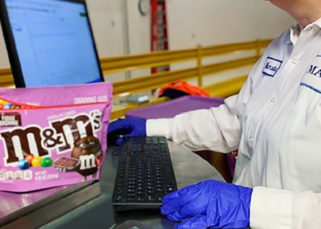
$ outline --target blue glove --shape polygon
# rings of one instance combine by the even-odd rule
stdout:
[[[167,215],[167,218],[172,221],[183,221],[177,225],[177,229],[199,229],[211,227],[216,228],[245,228],[249,226],[250,208],[252,189],[236,185],[213,180],[209,180],[188,186],[166,195],[162,200],[163,204],[161,208],[161,212],[163,215]]]
[[[118,145],[121,145],[123,141],[123,137],[142,136],[146,136],[146,121],[145,119],[130,117],[123,119],[119,119],[111,123],[110,124],[108,128],[108,141],[114,142]]]

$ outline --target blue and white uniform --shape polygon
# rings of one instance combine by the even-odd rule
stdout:
[[[321,228],[321,222],[321,56],[321,18],[299,32],[298,26],[291,28],[271,43],[261,58],[253,68],[245,84],[238,95],[227,98],[224,105],[207,110],[200,110],[181,114],[172,119],[147,120],[147,136],[163,135],[177,143],[184,145],[192,150],[213,150],[227,153],[238,148],[238,158],[235,173],[234,183],[254,188],[252,196],[250,214],[250,228]]]

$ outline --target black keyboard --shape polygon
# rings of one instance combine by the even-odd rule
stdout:
[[[119,158],[118,167],[113,194],[113,206],[115,211],[120,211],[146,209],[159,209],[161,205],[161,200],[163,196],[177,189],[176,181],[172,165],[166,138],[162,137],[133,137],[129,138],[126,138],[124,144],[121,148]]]

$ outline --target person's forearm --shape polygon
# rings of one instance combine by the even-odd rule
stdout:
[[[239,143],[240,135],[240,125],[238,117],[225,105],[222,105],[221,107],[208,110],[199,110],[185,113],[178,115],[171,119],[157,119],[147,120],[146,127],[147,136],[162,135],[176,143],[183,145],[194,151],[203,150],[213,150],[219,152],[229,152],[236,149]],[[219,117],[225,117],[220,120]]]
[[[170,128],[170,119],[164,118],[162,119],[148,119],[146,122],[146,135],[149,136],[163,136],[167,138],[167,139],[171,139],[172,138],[172,134]]]

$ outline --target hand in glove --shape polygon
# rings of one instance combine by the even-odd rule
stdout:
[[[214,180],[208,180],[192,185],[188,186],[167,195],[162,199],[163,205],[161,208],[161,212],[163,215],[167,215],[167,218],[172,221],[183,221],[176,227],[179,229],[199,229],[211,227],[216,228],[245,228],[249,226],[251,194],[253,189]]]
[[[118,145],[121,145],[123,141],[123,137],[142,136],[146,136],[146,121],[145,119],[130,117],[123,119],[119,119],[111,123],[110,124],[108,128],[108,137],[107,137],[109,142],[114,142]]]

